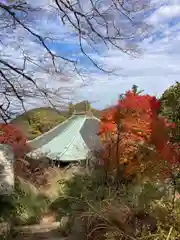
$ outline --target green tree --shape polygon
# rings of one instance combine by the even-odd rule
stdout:
[[[138,91],[138,86],[134,84],[133,84],[132,88],[132,92],[137,95],[141,94],[144,90],[142,90]]]
[[[180,84],[179,82],[175,82],[177,83],[175,84],[166,90],[162,95],[160,99],[161,105],[161,115],[165,116],[166,117],[171,121],[176,123],[176,127],[172,130],[172,140],[179,141],[180,141]]]

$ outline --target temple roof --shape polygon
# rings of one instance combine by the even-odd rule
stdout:
[[[91,151],[96,150],[100,147],[100,140],[97,134],[99,127],[99,119],[92,116],[88,116],[85,114],[79,115],[74,115],[48,132],[38,137],[33,140],[29,141],[30,147],[31,145],[32,151],[28,155],[29,157],[36,158],[40,156],[44,156],[53,160],[57,160],[65,162],[76,161],[81,160],[85,160]]]

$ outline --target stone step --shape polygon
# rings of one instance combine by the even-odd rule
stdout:
[[[60,222],[52,222],[54,223],[40,224],[29,226],[22,226],[13,228],[12,233],[12,239],[15,240],[66,240],[66,238],[62,237],[62,235],[60,229]]]

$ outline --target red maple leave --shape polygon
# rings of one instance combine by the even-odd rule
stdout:
[[[30,148],[27,143],[27,139],[23,134],[20,129],[19,129],[15,126],[12,124],[0,124],[0,144],[6,144],[11,146],[14,152],[16,157],[23,157],[25,153],[27,153],[30,149]]]

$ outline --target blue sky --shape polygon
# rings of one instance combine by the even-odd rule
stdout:
[[[123,75],[122,77],[97,75],[96,81],[91,87],[87,87],[88,94],[91,99],[96,99],[97,101],[96,105],[101,107],[105,104],[110,104],[115,101],[119,93],[131,88],[132,84],[137,84],[140,88],[145,90],[148,93],[159,96],[162,92],[176,81],[180,81],[179,75],[180,71],[179,67],[180,59],[180,52],[179,48],[180,38],[180,0],[172,1],[163,1],[164,5],[161,5],[161,1],[153,1],[158,5],[146,20],[153,26],[153,31],[151,35],[140,43],[140,45],[144,50],[143,56],[133,60],[127,56],[123,56],[116,50],[114,50],[107,52],[107,58],[104,62],[109,66],[119,68],[119,73]],[[103,79],[104,83],[98,83],[98,79]],[[85,95],[83,89],[80,94]]]
[[[176,81],[180,81],[180,70],[179,66],[180,60],[180,48],[178,47],[180,42],[180,0],[160,1],[155,1],[152,2],[156,6],[152,11],[148,13],[146,19],[147,23],[151,24],[153,28],[151,35],[140,42],[140,46],[143,50],[143,55],[138,58],[133,59],[126,55],[121,53],[117,49],[103,50],[103,54],[106,58],[96,55],[95,57],[106,66],[116,69],[116,74],[112,75],[106,75],[101,72],[98,72],[94,69],[90,68],[89,75],[92,79],[91,84],[77,91],[76,96],[80,99],[88,98],[96,107],[101,108],[107,105],[110,105],[116,101],[118,94],[132,87],[132,84],[136,84],[147,93],[159,96],[162,92]],[[63,43],[64,49],[65,50],[70,48],[76,52],[78,48],[75,44],[72,48],[68,45],[70,44]],[[81,55],[81,64],[86,68],[88,68],[88,62]]]
[[[92,52],[84,41],[85,48],[97,62],[101,63],[105,67],[109,69],[117,69],[113,74],[105,74],[97,70],[81,53],[76,35],[72,33],[70,26],[64,26],[60,23],[59,18],[52,10],[49,6],[54,0],[31,0],[30,2],[35,6],[42,6],[46,14],[42,13],[37,16],[29,16],[29,18],[33,18],[34,22],[28,25],[43,36],[52,36],[56,39],[48,45],[56,53],[79,61],[79,68],[83,74],[83,80],[75,73],[73,65],[69,64],[64,65],[63,61],[58,62],[59,66],[64,66],[62,75],[51,74],[51,76],[45,72],[32,65],[28,65],[29,71],[36,71],[33,74],[38,80],[41,85],[47,85],[48,87],[61,90],[62,99],[77,100],[81,100],[88,99],[94,107],[101,108],[111,105],[115,102],[119,94],[131,88],[133,84],[138,85],[140,89],[144,89],[146,93],[152,94],[158,96],[171,85],[177,81],[180,81],[180,14],[180,0],[153,0],[154,8],[144,16],[146,22],[152,26],[151,34],[147,37],[140,40],[139,46],[143,49],[143,53],[140,57],[136,58],[129,57],[118,50],[112,48],[108,49],[98,45],[99,54]],[[50,69],[50,60],[42,47],[29,35],[20,26],[13,33],[3,33],[7,43],[6,47],[0,45],[1,54],[4,54],[4,57],[10,58],[18,64],[22,64],[22,57],[24,53],[34,57],[37,61],[42,60],[42,64],[46,69]],[[28,107],[35,107],[32,98],[28,105]],[[48,104],[45,102],[36,102],[37,105]],[[54,99],[54,101],[62,101],[59,99]],[[46,61],[43,60],[46,55]]]

